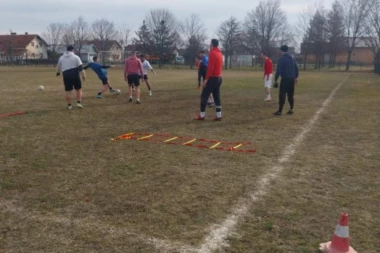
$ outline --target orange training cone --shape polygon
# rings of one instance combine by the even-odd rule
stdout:
[[[320,249],[322,252],[329,253],[357,253],[349,244],[349,233],[348,218],[348,214],[344,213],[342,213],[339,220],[339,224],[337,226],[335,230],[335,232],[332,238],[332,241],[325,243],[321,243],[320,245]]]

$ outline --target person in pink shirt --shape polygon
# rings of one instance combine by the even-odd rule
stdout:
[[[143,81],[142,77],[140,73],[144,73],[142,64],[139,58],[137,58],[136,53],[137,52],[133,52],[131,56],[125,61],[124,76],[126,82],[127,80],[129,87],[129,102],[133,102],[133,96],[132,91],[134,85],[136,88],[137,104],[141,104],[140,97],[140,78],[142,82]]]

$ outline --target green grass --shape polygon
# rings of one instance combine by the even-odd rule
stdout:
[[[83,109],[66,110],[62,80],[55,78],[54,68],[0,68],[1,86],[0,114],[25,110],[28,114],[0,119],[0,252],[178,252],[181,244],[198,247],[213,225],[222,222],[239,199],[255,189],[258,179],[276,162],[282,151],[318,109],[331,92],[347,75],[338,73],[302,73],[296,92],[296,113],[292,116],[272,117],[277,108],[277,90],[273,90],[274,102],[264,103],[262,72],[238,71],[226,71],[222,88],[223,122],[211,122],[215,109],[207,109],[207,121],[195,123],[192,119],[199,111],[199,92],[196,88],[196,70],[158,70],[158,77],[152,77],[153,96],[149,97],[143,85],[142,106],[128,103],[127,89],[120,69],[111,69],[109,76],[112,86],[122,90],[121,96],[106,94],[104,101],[95,98],[100,82],[93,73],[88,72],[88,80],[84,85]],[[284,173],[271,186],[267,195],[250,210],[250,215],[240,222],[235,235],[229,238],[230,246],[224,249],[228,252],[317,252],[318,243],[330,240],[340,212],[346,211],[350,214],[352,243],[357,252],[375,252],[379,248],[378,235],[374,228],[380,221],[376,215],[379,204],[379,115],[376,105],[379,101],[378,77],[370,74],[351,74],[315,127],[307,137],[294,157],[286,166]],[[170,134],[235,142],[250,141],[258,153],[235,153],[129,140],[112,142],[111,138],[133,131]],[[155,238],[174,246],[169,248],[151,240]],[[37,91],[40,85],[45,85],[45,92]]]

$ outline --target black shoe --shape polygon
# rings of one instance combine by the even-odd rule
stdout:
[[[141,104],[141,101],[139,100],[137,100],[136,104]]]
[[[278,111],[273,114],[273,115],[277,116],[281,116],[281,112],[279,111]]]
[[[293,115],[293,110],[290,110],[286,113],[289,115]]]
[[[128,101],[131,102],[133,101],[133,98],[131,96]]]

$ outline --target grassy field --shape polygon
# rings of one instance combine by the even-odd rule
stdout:
[[[277,109],[277,90],[273,91],[273,102],[264,103],[263,75],[259,72],[225,71],[222,89],[223,122],[212,122],[215,112],[213,108],[207,108],[206,122],[196,122],[191,119],[198,114],[200,92],[196,88],[196,72],[188,70],[157,70],[158,77],[152,77],[153,96],[149,98],[146,87],[142,86],[142,105],[128,103],[127,88],[120,69],[111,70],[109,76],[112,86],[121,89],[122,95],[106,94],[103,101],[95,98],[100,82],[93,73],[87,72],[88,79],[84,86],[83,109],[67,110],[61,79],[56,79],[54,68],[13,68],[1,67],[0,72],[0,114],[23,111],[28,114],[0,119],[0,252],[242,252],[262,253],[271,252],[318,252],[318,245],[331,239],[340,213],[344,211],[350,215],[351,244],[358,252],[380,253],[378,209],[380,205],[380,115],[378,107],[380,100],[379,77],[371,74],[301,72],[301,78],[296,90],[295,115],[271,116]],[[229,142],[251,141],[257,153],[238,153],[194,148],[131,140],[112,142],[111,138],[130,132],[145,132],[189,136]],[[239,206],[247,207],[235,226],[231,226],[214,248],[208,239]],[[270,174],[287,148],[304,129],[323,105],[324,109],[276,174]],[[328,105],[323,104],[334,89],[343,82]],[[262,177],[270,179],[265,188],[259,187]],[[46,86],[43,92],[37,91],[40,85]]]

